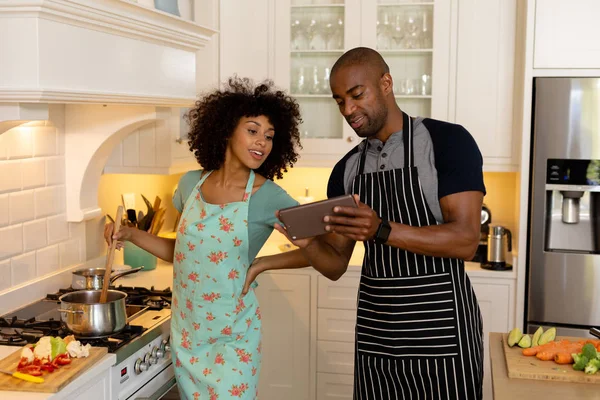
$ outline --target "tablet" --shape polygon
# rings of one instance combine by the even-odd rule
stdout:
[[[328,199],[287,208],[280,210],[279,218],[283,223],[290,237],[294,240],[320,235],[328,232],[325,229],[326,224],[323,220],[325,216],[334,214],[333,209],[335,206],[358,207],[352,195],[345,195]]]

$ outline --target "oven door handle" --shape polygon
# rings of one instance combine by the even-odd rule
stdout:
[[[156,392],[149,397],[138,397],[134,400],[156,400],[160,399],[166,394],[174,387],[176,386],[176,379],[177,378],[173,377],[156,391]]]

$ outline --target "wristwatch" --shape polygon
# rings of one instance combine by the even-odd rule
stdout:
[[[391,228],[390,224],[387,220],[383,219],[382,219],[374,238],[375,243],[380,244],[385,244],[387,241],[391,232]]]

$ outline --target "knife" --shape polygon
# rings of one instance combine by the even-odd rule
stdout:
[[[0,369],[0,373],[3,373],[19,379],[34,383],[43,383],[44,379],[40,377],[33,376],[31,375],[18,372],[11,373]]]

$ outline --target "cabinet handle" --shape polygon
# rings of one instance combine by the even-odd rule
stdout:
[[[175,142],[179,144],[182,144],[183,143],[183,139],[182,138],[179,138],[175,139]]]
[[[353,142],[354,141],[354,137],[348,137],[347,140],[347,142]]]

